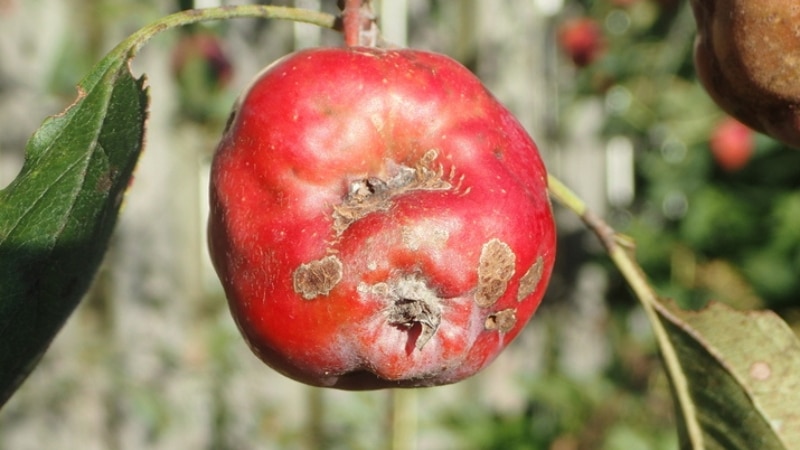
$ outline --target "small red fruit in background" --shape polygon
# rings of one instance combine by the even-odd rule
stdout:
[[[589,65],[599,58],[605,50],[605,41],[601,26],[594,19],[588,18],[574,18],[566,21],[559,26],[558,33],[558,41],[561,49],[572,61],[578,67],[584,67]]]
[[[171,63],[173,75],[180,80],[190,76],[186,71],[195,70],[201,71],[207,85],[213,88],[219,89],[228,85],[233,76],[233,67],[217,36],[210,32],[194,32],[183,34],[173,50]]]
[[[466,68],[445,56],[419,51],[353,47],[304,50],[279,60],[257,77],[238,103],[213,160],[210,195],[209,242],[211,256],[226,293],[234,319],[254,353],[272,367],[290,377],[312,385],[352,389],[441,385],[462,380],[486,366],[515,338],[539,306],[553,268],[556,234],[547,192],[547,175],[535,145],[519,123]]]
[[[714,129],[712,133],[709,145],[713,156],[718,165],[724,170],[730,172],[734,172],[740,170],[747,164],[751,157],[754,146],[754,132],[745,125],[733,118],[729,117],[719,123]]]
[[[222,121],[226,116],[230,102],[225,87],[229,85],[234,75],[234,67],[219,38],[214,32],[200,28],[192,28],[187,32],[182,33],[172,52],[171,59],[172,74],[177,84],[180,111],[185,117],[197,122]]]

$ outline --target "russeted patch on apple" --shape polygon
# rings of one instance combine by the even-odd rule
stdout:
[[[457,382],[485,368],[517,335],[540,305],[555,259],[556,233],[548,196],[546,171],[535,144],[519,123],[467,69],[446,56],[420,51],[353,47],[303,50],[281,59],[259,74],[237,103],[213,160],[210,191],[209,244],[212,260],[223,285],[233,317],[252,350],[267,364],[291,378],[312,385],[351,389],[428,386]]]

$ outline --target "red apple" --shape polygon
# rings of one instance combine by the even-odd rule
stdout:
[[[253,351],[269,365],[292,378],[312,385],[352,389],[429,386],[456,382],[484,368],[516,337],[537,308],[546,288],[555,257],[555,229],[547,192],[547,175],[536,146],[520,124],[467,69],[446,56],[419,51],[355,47],[304,50],[282,59],[258,76],[241,98],[214,157],[211,177],[210,254],[224,287],[234,319]]]
[[[753,152],[754,144],[754,140],[753,131],[745,125],[738,121],[729,117],[720,122],[713,130],[709,145],[713,156],[718,165],[725,171],[732,172],[742,169],[749,161]]]

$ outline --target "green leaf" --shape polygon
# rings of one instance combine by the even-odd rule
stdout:
[[[79,87],[79,99],[60,115],[48,119],[29,141],[26,148],[26,159],[20,174],[0,195],[0,333],[3,337],[0,348],[0,405],[4,402],[32,368],[86,291],[105,251],[126,188],[142,147],[148,99],[142,81],[133,78],[123,57],[103,60]]]
[[[0,407],[4,404],[37,363],[58,331],[86,292],[105,252],[118,215],[124,193],[142,149],[148,100],[143,78],[135,79],[127,64],[150,38],[165,30],[202,21],[247,17],[277,18],[310,23],[329,28],[336,26],[335,17],[320,12],[261,5],[236,6],[185,11],[168,16],[140,30],[121,43],[96,65],[78,86],[79,96],[62,114],[47,119],[27,143],[25,163],[18,177],[0,193]]]
[[[685,311],[672,304],[665,303],[656,307],[659,319],[667,332],[670,343],[674,348],[685,383],[679,383],[671,376],[674,390],[680,390],[690,401],[678,408],[680,437],[682,448],[696,448],[699,441],[704,449],[749,450],[791,449],[800,441],[800,341],[785,322],[772,312],[740,312],[713,301],[706,309],[699,311]],[[693,430],[700,430],[701,436],[697,436]],[[693,440],[689,435],[694,432]]]

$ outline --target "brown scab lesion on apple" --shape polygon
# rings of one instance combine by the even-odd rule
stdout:
[[[377,211],[386,211],[391,207],[393,199],[398,196],[415,190],[447,190],[453,188],[453,181],[455,177],[455,170],[451,168],[449,175],[445,177],[443,165],[434,163],[439,154],[436,149],[429,149],[414,166],[410,167],[391,161],[386,164],[386,175],[367,177],[350,181],[348,185],[348,191],[340,204],[333,207],[333,230],[336,237],[341,236],[348,227],[365,216]]]
[[[503,333],[507,332],[513,329],[517,322],[516,309],[512,308],[508,308],[489,315],[484,324],[484,328],[491,331],[496,330]]]
[[[343,273],[343,267],[341,262],[336,256],[330,255],[321,259],[302,264],[293,272],[293,288],[295,292],[299,294],[306,300],[311,300],[317,297],[326,295],[341,281]]]
[[[483,245],[479,259],[478,274],[478,284],[475,295],[475,300],[479,307],[486,308],[492,306],[498,299],[504,295],[507,289],[509,280],[513,277],[515,270],[516,256],[510,246],[494,237]]]
[[[544,261],[541,255],[539,256],[525,274],[520,279],[517,296],[517,301],[521,302],[535,291],[539,284],[543,275]]]

